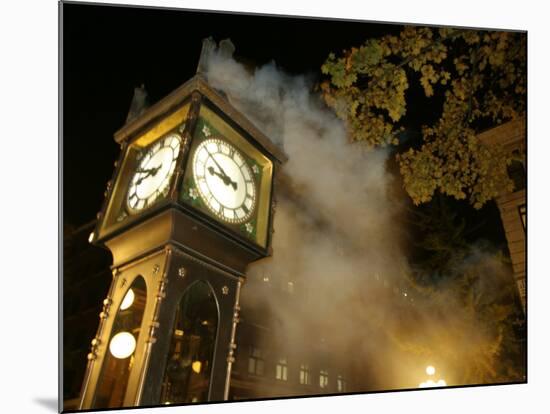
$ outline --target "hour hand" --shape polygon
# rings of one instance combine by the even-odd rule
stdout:
[[[137,180],[135,184],[136,186],[140,185],[143,180],[147,178],[150,174],[151,173],[147,173],[147,174],[141,177]]]
[[[136,171],[138,173],[145,173],[149,175],[155,175],[158,171],[160,169],[161,165],[159,165],[159,166],[151,168],[146,169],[142,168],[137,168]]]
[[[213,154],[208,151],[208,148],[207,151],[209,154],[211,158],[214,162],[220,171],[223,176],[224,177],[220,176],[221,178],[225,177],[229,179],[230,180],[229,178],[221,166],[215,158]],[[225,183],[225,178],[224,181]]]
[[[235,182],[228,176],[224,173],[220,174],[219,172],[215,171],[213,167],[211,166],[207,168],[209,169],[208,170],[211,175],[215,175],[222,179],[225,185],[231,185],[234,189],[235,191],[237,188],[237,183]]]

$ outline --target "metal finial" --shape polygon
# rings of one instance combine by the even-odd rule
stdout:
[[[225,58],[230,58],[232,57],[235,50],[235,46],[234,45],[230,39],[225,39],[219,42],[219,49],[220,55],[221,55]]]
[[[147,93],[144,84],[139,87],[134,88],[134,92],[129,111],[127,117],[126,121],[127,123],[136,118],[148,108]]]
[[[217,48],[215,41],[211,36],[207,38],[203,39],[202,47],[196,72],[197,74],[206,75],[207,66],[207,62],[209,55]]]

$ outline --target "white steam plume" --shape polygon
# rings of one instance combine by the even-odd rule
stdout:
[[[345,126],[312,91],[312,83],[304,76],[287,76],[272,63],[251,71],[227,54],[214,51],[208,56],[206,75],[210,84],[226,93],[232,103],[288,154],[289,159],[282,169],[287,178],[277,189],[278,204],[274,220],[273,256],[252,265],[247,273],[250,280],[269,278],[271,285],[285,286],[291,280],[299,303],[288,304],[289,296],[278,293],[276,288],[260,290],[252,283],[245,285],[242,295],[248,314],[243,309],[243,318],[252,318],[256,310],[267,308],[282,351],[291,347],[295,355],[308,354],[316,343],[324,343],[331,354],[355,373],[356,381],[348,391],[362,391],[416,386],[423,379],[424,357],[429,363],[430,351],[401,338],[425,336],[429,340],[439,341],[440,348],[475,331],[476,342],[483,336],[472,317],[463,317],[454,305],[452,296],[444,296],[443,303],[420,306],[421,296],[415,296],[407,278],[407,259],[401,245],[403,227],[399,222],[402,201],[392,190],[397,181],[387,167],[388,152],[382,149],[368,150],[359,144],[348,142]],[[446,325],[456,330],[444,336]],[[463,343],[464,353],[469,345]]]

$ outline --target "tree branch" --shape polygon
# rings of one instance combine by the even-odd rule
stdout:
[[[466,127],[469,123],[471,118],[473,104],[474,86],[474,79],[477,74],[477,68],[478,70],[477,64],[479,51],[480,47],[480,42],[477,46],[472,53],[472,63],[473,67],[470,82],[470,91],[467,111],[466,112],[466,119],[465,117]]]
[[[457,30],[454,34],[444,39],[441,37],[439,37],[431,43],[420,50],[418,54],[412,55],[404,59],[398,64],[394,67],[385,70],[382,78],[385,78],[388,74],[393,73],[398,69],[402,68],[431,50],[437,45],[441,44],[447,40],[454,40],[461,35],[465,31]],[[377,81],[371,85],[367,85],[373,88],[377,86],[379,82]]]

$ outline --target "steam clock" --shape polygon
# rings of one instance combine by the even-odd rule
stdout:
[[[81,393],[80,409],[159,405],[227,399],[239,312],[239,295],[248,264],[270,254],[273,213],[272,199],[275,170],[287,159],[281,151],[218,92],[209,86],[204,77],[198,74],[115,133],[115,141],[121,145],[121,153],[92,237],[94,242],[109,249],[113,257],[111,287],[104,301],[97,333],[93,340]]]

